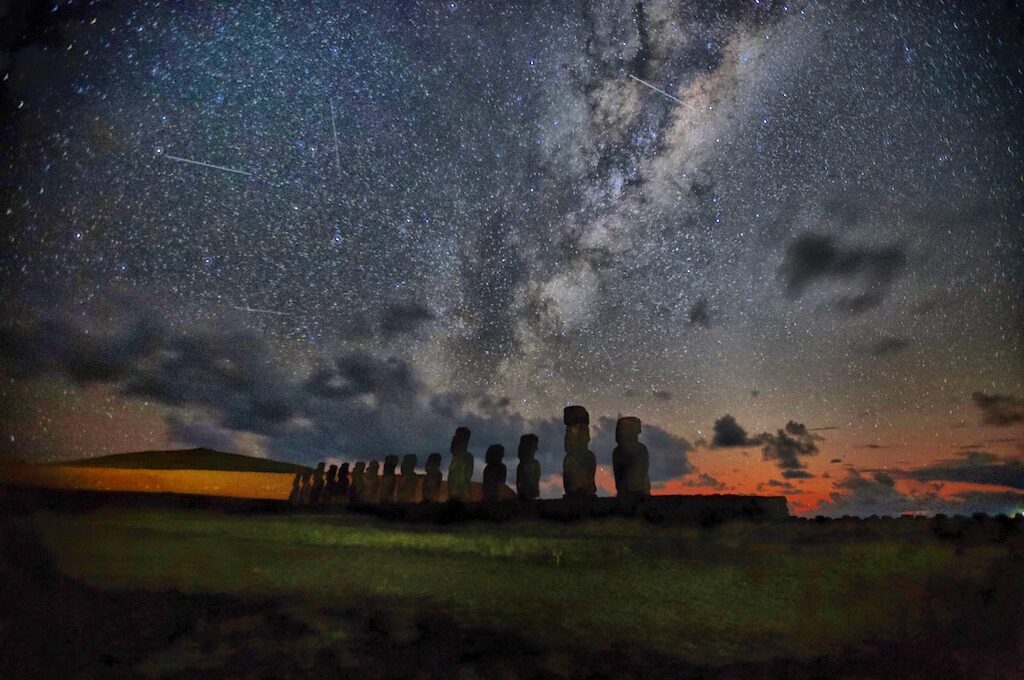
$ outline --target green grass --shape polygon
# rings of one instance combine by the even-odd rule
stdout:
[[[800,528],[730,524],[713,531],[632,523],[622,520],[568,524],[546,523],[468,524],[445,527],[394,524],[356,515],[241,516],[187,511],[118,510],[77,515],[39,514],[32,520],[63,570],[97,587],[174,588],[187,592],[269,596],[342,605],[369,596],[403,607],[445,608],[466,624],[511,630],[544,644],[556,642],[602,645],[619,642],[644,645],[696,664],[765,660],[778,656],[807,658],[835,652],[868,639],[894,639],[930,623],[937,605],[929,585],[963,578],[982,580],[990,563],[1006,553],[1004,546],[977,546],[958,556],[953,545],[929,537],[864,537],[814,543],[800,540]]]
[[[53,463],[61,466],[159,470],[204,470],[250,472],[291,473],[310,470],[310,468],[290,463],[201,448],[196,449],[133,452]]]

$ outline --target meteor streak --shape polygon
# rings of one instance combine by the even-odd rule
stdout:
[[[165,153],[158,154],[172,160],[211,168],[248,176],[252,174],[252,173],[245,171],[195,160],[179,157]]]
[[[627,74],[631,78],[641,83],[651,89],[665,96],[675,102],[692,110],[697,111],[697,108],[677,98],[665,91],[631,74]]]

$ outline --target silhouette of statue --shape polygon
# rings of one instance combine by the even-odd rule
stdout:
[[[596,472],[596,455],[587,448],[590,441],[589,426],[589,414],[583,406],[573,406],[565,407],[563,421],[566,426],[564,445],[566,454],[563,460],[563,481],[566,498],[587,498],[596,496],[595,476]]]
[[[304,478],[304,472],[300,471],[295,474],[295,475],[291,492],[288,501],[292,506],[300,504],[302,482]]]
[[[378,503],[380,484],[380,479],[379,475],[380,465],[379,461],[373,460],[367,466],[365,474],[365,481],[363,491],[364,493],[363,502],[371,504]]]
[[[358,461],[353,467],[347,496],[350,503],[356,503],[363,502],[365,482],[366,475],[365,470],[366,464],[362,461]]]
[[[541,472],[540,464],[535,457],[538,446],[538,437],[532,433],[521,436],[518,451],[519,462],[516,475],[516,485],[518,497],[522,500],[531,500],[539,498],[539,484]]]
[[[496,501],[501,499],[501,491],[507,481],[507,469],[503,462],[504,447],[495,443],[487,448],[485,455],[485,467],[483,475],[483,501]]]
[[[635,417],[622,417],[617,420],[615,437],[618,445],[613,452],[613,468],[617,496],[621,497],[632,496],[650,495],[649,464],[648,448],[637,440],[641,431],[641,420]]]
[[[313,483],[309,498],[309,505],[315,505],[319,504],[324,488],[324,474],[325,462],[320,462],[317,466],[314,475]]]
[[[415,471],[417,463],[417,457],[413,454],[405,454],[402,459],[400,470],[401,474],[398,481],[397,492],[397,501],[403,503],[411,503],[415,502],[419,478]]]
[[[441,492],[442,482],[442,475],[441,471],[442,457],[440,453],[435,452],[428,455],[425,465],[425,472],[422,495],[422,501],[427,502],[435,502],[439,500]]]
[[[448,469],[448,496],[450,500],[456,500],[467,502],[471,500],[471,480],[473,472],[474,460],[467,448],[471,433],[467,427],[458,427],[453,437],[450,449],[453,456]]]
[[[338,466],[333,464],[328,467],[324,489],[321,499],[321,504],[329,504],[333,502],[333,499],[336,493],[337,485],[336,474]]]
[[[314,474],[312,471],[308,471],[303,474],[302,486],[300,490],[299,505],[305,506],[310,503],[311,492],[313,485],[313,478]]]
[[[334,499],[334,503],[342,503],[347,500],[350,485],[349,476],[349,463],[341,463],[338,473]]]
[[[399,460],[397,455],[387,455],[384,460],[383,475],[380,481],[379,502],[383,504],[391,503],[395,503],[397,481],[396,474],[396,470]]]

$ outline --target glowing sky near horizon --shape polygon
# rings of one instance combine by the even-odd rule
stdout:
[[[5,455],[41,460],[185,445],[224,447],[303,462],[445,450],[455,424],[473,424],[478,476],[487,443],[500,438],[513,471],[518,434],[539,430],[546,475],[560,473],[561,444],[556,421],[567,403],[586,404],[593,418],[641,416],[666,489],[784,493],[808,509],[833,493],[860,494],[864,504],[927,505],[980,475],[1003,508],[1020,490],[1024,430],[1022,140],[1024,80],[1019,11],[958,3],[610,2],[584,3],[430,2],[185,7],[167,3],[9,3],[0,33],[0,123],[3,335],[0,446]],[[815,449],[786,468],[757,437],[782,430],[790,420],[807,427]],[[728,413],[751,435],[747,444],[713,446],[715,422]],[[917,480],[911,471],[951,462],[935,480]]]

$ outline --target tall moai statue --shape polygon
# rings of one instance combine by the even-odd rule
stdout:
[[[504,456],[504,447],[497,443],[488,447],[485,454],[485,468],[483,474],[483,500],[487,502],[500,500],[502,490],[505,486],[507,478],[507,468],[502,461]]]
[[[442,484],[442,474],[441,470],[442,458],[440,453],[434,452],[428,455],[425,465],[425,472],[421,500],[424,502],[436,502],[440,500]]]
[[[383,504],[395,503],[397,485],[396,470],[399,460],[397,455],[387,455],[384,460],[383,473],[380,482],[379,502]]]
[[[566,454],[563,460],[563,481],[566,498],[588,498],[596,496],[595,476],[596,472],[596,455],[587,448],[590,442],[589,425],[589,414],[583,406],[574,405],[565,408],[563,420],[566,427],[564,446]]]
[[[319,462],[315,470],[312,487],[309,498],[309,505],[315,505],[319,504],[324,488],[324,484],[325,462]]]
[[[397,489],[397,501],[401,503],[414,503],[416,500],[419,478],[415,471],[417,463],[417,456],[414,454],[407,454],[402,457],[400,469],[401,474],[398,480]]]
[[[366,473],[365,474],[366,463],[362,461],[357,461],[353,467],[347,497],[349,503],[359,503],[363,502]]]
[[[380,479],[379,473],[380,469],[380,463],[374,459],[367,466],[364,476],[363,496],[362,501],[369,504],[377,504],[379,499]]]
[[[311,493],[313,486],[313,482],[314,472],[310,470],[303,473],[302,485],[300,490],[299,505],[304,506],[310,504]]]
[[[526,434],[521,436],[518,451],[519,462],[516,475],[516,486],[518,498],[522,500],[533,500],[539,498],[539,484],[541,473],[540,464],[535,457],[539,441],[537,436],[533,434]]]
[[[348,498],[348,494],[350,486],[349,473],[349,463],[342,463],[338,471],[336,487],[334,499],[334,503],[339,504],[345,503]]]
[[[337,482],[336,475],[338,466],[333,464],[328,467],[326,475],[326,479],[323,493],[321,497],[321,504],[324,505],[332,503],[337,491]]]
[[[448,499],[466,502],[471,501],[471,481],[474,465],[474,460],[468,449],[468,445],[471,433],[467,427],[457,427],[450,446],[452,457],[448,470]]]
[[[634,497],[650,495],[649,464],[648,448],[637,440],[642,429],[640,419],[635,417],[622,417],[617,420],[615,437],[617,445],[613,452],[613,470],[618,497]]]
[[[293,506],[300,504],[302,482],[303,482],[305,475],[305,471],[300,471],[295,474],[292,485],[292,489],[288,501]]]

